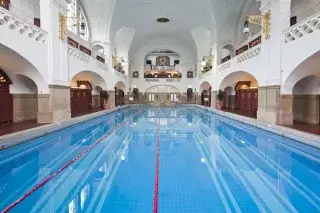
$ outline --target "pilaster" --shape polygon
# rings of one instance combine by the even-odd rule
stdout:
[[[280,108],[279,112],[278,123],[282,125],[293,125],[293,95],[281,95],[280,98]]]
[[[37,117],[38,123],[50,123],[59,121],[70,118],[71,117],[70,100],[70,87],[58,85],[49,85],[49,90],[50,94],[38,94],[38,110]]]
[[[48,74],[48,80],[49,84],[69,86],[68,59],[68,46],[66,38],[63,40],[60,39],[60,15],[67,17],[67,0],[40,0],[40,7],[41,27],[48,32],[48,50],[47,54],[48,60],[47,66]]]
[[[115,108],[115,91],[109,90],[109,97],[107,101],[108,106],[110,107],[108,108]]]
[[[277,124],[279,108],[280,86],[275,85],[277,86],[263,86],[258,88],[258,104],[257,119],[263,121],[273,124]]]
[[[216,108],[217,100],[217,91],[211,91],[211,108]]]
[[[261,74],[261,79],[258,79],[260,86],[275,85],[281,85],[281,74],[283,70],[283,62],[282,49],[283,41],[282,43],[283,30],[290,27],[290,10],[291,0],[276,0],[272,1],[268,0],[261,0],[261,14],[264,15],[269,12],[271,17],[270,20],[270,37],[266,38],[262,34],[261,52],[260,54],[261,62],[260,70]]]

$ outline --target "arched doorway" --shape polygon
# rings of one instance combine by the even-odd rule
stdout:
[[[126,88],[125,84],[121,81],[117,82],[114,88],[115,92],[115,105],[116,107],[119,106],[126,104],[127,100],[126,100],[127,98],[125,94],[126,90]]]
[[[115,87],[115,106],[118,107],[116,106],[120,106],[124,105],[125,94],[123,90],[121,89],[119,89]]]
[[[102,91],[107,90],[107,85],[105,81],[98,73],[90,71],[83,71],[76,74],[70,81],[70,87],[71,85],[70,94],[70,100],[71,116],[73,117],[82,115],[94,112],[103,108],[104,108],[104,99]]]
[[[281,120],[281,124],[288,125],[293,125],[293,127],[298,129],[316,134],[320,134],[320,73],[319,69],[320,63],[320,50],[306,59],[301,63],[293,70],[289,73],[284,73],[285,76],[281,91],[281,111],[286,117]]]
[[[303,78],[297,82],[293,88],[293,102],[292,106],[293,120],[313,124],[320,124],[320,85],[320,76],[310,75]]]
[[[211,105],[211,91],[212,87],[211,87],[210,83],[209,83],[207,81],[203,82],[200,86],[199,92],[201,95],[200,99],[200,103],[201,105],[210,107]]]
[[[145,94],[146,102],[151,103],[149,102],[154,102],[157,104],[166,105],[166,104],[170,105],[171,103],[180,101],[181,97],[181,91],[177,88],[173,86],[165,85],[155,85],[157,86],[153,86],[146,89],[144,93]]]
[[[201,105],[210,107],[211,105],[211,86],[209,90],[206,90],[206,89],[201,92]]]
[[[248,73],[243,71],[239,71],[230,74],[225,77],[221,82],[219,87],[224,93],[223,102],[224,104],[223,109],[228,111],[247,116],[256,118],[257,114],[258,106],[258,83],[255,77]]]
[[[12,122],[13,120],[13,97],[11,93],[10,95],[10,90],[9,88],[12,83],[10,79],[5,72],[1,69],[0,70],[0,115],[0,124],[3,123]]]

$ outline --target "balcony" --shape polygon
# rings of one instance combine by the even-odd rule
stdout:
[[[11,49],[26,59],[41,72],[43,76],[46,76],[47,68],[47,32],[33,24],[31,24],[24,20],[20,18],[15,14],[4,8],[0,7],[0,23],[1,29],[0,38],[1,44]],[[43,60],[38,60],[41,58]]]
[[[225,62],[220,64],[217,68],[218,74],[220,73],[218,72],[228,72],[252,69],[254,69],[254,66],[258,66],[259,64],[258,65],[260,58],[259,56],[261,51],[261,35],[262,34],[258,33],[248,40],[239,45],[241,47],[236,50],[236,56],[227,60],[225,60]]]
[[[320,35],[320,12],[315,14],[298,23],[283,31],[283,68],[284,72],[283,75],[283,79],[286,79],[294,69],[298,68],[306,59],[309,59],[320,51],[320,45],[319,41]],[[309,69],[313,66],[309,65]],[[303,70],[304,73],[307,70]]]

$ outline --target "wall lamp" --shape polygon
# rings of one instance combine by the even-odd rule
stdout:
[[[250,33],[249,24],[249,23],[257,25],[260,25],[263,30],[263,34],[265,39],[268,39],[270,36],[271,26],[270,28],[271,22],[271,12],[269,11],[262,15],[251,15],[247,14],[245,15],[246,19],[244,23],[243,33],[246,34]]]
[[[86,33],[86,25],[83,21],[82,22],[80,17],[67,17],[60,13],[59,16],[59,30],[60,34],[59,36],[61,40],[65,40],[67,35],[67,21],[68,19],[72,19],[74,23],[70,26],[80,26],[80,32],[79,30],[80,35],[85,35]]]

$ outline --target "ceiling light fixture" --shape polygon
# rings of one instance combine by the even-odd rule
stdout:
[[[168,23],[170,20],[167,18],[165,18],[161,17],[163,18],[158,18],[157,21],[159,23]]]

